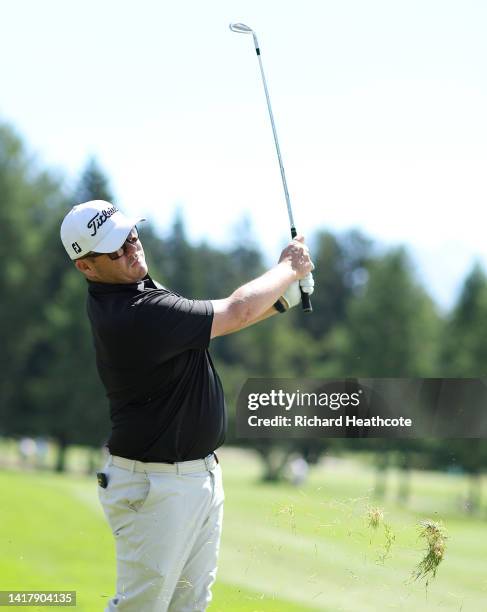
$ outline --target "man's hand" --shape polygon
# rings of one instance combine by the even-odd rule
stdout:
[[[311,271],[315,268],[311,260],[308,247],[304,243],[304,236],[297,236],[282,252],[278,263],[286,263],[291,267],[295,274],[296,280],[286,290],[274,306],[278,311],[282,312],[297,305],[301,302],[301,294],[300,289],[309,295],[313,294],[314,288],[314,280]]]
[[[312,275],[310,272],[304,279],[293,282],[279,299],[285,310],[287,310],[301,303],[301,295],[300,288],[306,293],[310,295],[314,292],[314,280]]]
[[[314,266],[310,257],[309,248],[304,243],[304,237],[301,235],[294,238],[290,244],[283,250],[279,259],[279,263],[285,263],[290,266],[294,273],[297,280],[303,279],[313,270]]]

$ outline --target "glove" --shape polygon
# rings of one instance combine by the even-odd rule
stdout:
[[[287,288],[284,294],[280,297],[279,301],[284,307],[286,311],[300,303],[301,299],[300,286],[300,281],[295,281]]]
[[[289,286],[285,292],[273,306],[280,312],[284,312],[297,305],[301,302],[301,288],[304,293],[311,295],[314,291],[314,279],[311,272],[308,275],[299,281],[295,281]]]
[[[308,275],[299,281],[299,284],[303,292],[309,294],[307,295],[311,295],[314,291],[314,279],[312,274],[311,271]],[[314,265],[313,268],[314,270]]]

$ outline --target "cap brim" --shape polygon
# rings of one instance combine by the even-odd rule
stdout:
[[[121,248],[133,227],[139,223],[146,220],[145,218],[130,218],[120,215],[119,219],[112,218],[116,223],[116,225],[106,237],[96,245],[94,251],[100,253],[108,253],[116,251]]]

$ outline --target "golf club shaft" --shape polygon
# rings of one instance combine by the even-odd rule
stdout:
[[[275,145],[279,163],[280,170],[285,196],[289,220],[290,224],[291,236],[294,240],[297,234],[297,231],[294,222],[290,199],[287,184],[284,168],[281,155],[277,133],[276,129],[269,95],[261,58],[260,50],[257,38],[254,32],[252,32],[255,47],[258,60],[266,98],[268,110],[272,128]],[[305,312],[312,312],[312,307],[309,295],[303,291],[300,286],[302,307]]]

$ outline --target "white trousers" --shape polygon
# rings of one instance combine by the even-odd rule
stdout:
[[[190,461],[174,464],[144,463],[111,456],[104,469],[108,482],[107,488],[98,487],[100,500],[116,541],[117,573],[116,594],[110,601],[105,611],[136,612],[198,612],[206,610],[211,600],[211,587],[215,580],[223,516],[223,491],[221,469],[214,456],[210,455],[206,460]]]

